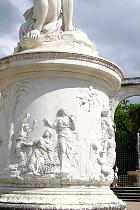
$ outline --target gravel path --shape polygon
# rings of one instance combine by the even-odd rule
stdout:
[[[140,202],[126,202],[127,206],[127,210],[140,210]]]

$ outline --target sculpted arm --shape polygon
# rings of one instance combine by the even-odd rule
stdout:
[[[43,118],[44,126],[46,126],[50,128],[55,129],[55,125],[50,122],[48,121],[50,120],[44,119]]]
[[[34,29],[36,29],[40,31],[41,31],[42,28],[44,23],[47,16],[48,10],[48,0],[33,0],[33,4],[36,20],[36,22],[34,26]]]
[[[34,10],[33,11],[33,15],[35,19],[34,30],[32,30],[29,34],[30,37],[33,38],[37,38],[40,34],[40,32],[44,24],[45,20],[47,16],[48,10],[48,0],[33,0],[33,6]]]

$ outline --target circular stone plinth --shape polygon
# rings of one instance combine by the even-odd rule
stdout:
[[[17,189],[11,188],[11,192],[10,190],[6,196],[6,194],[1,196],[0,203],[0,208],[3,209],[23,209],[34,210],[38,209],[39,210],[43,209],[44,210],[55,209],[57,210],[62,209],[82,210],[80,209],[86,210],[84,209],[95,210],[125,210],[126,206],[125,203],[120,200],[117,199],[117,198],[109,188],[85,188],[87,187],[79,188],[73,188],[69,187],[71,188],[52,188],[40,189],[42,188],[32,189],[23,188]]]

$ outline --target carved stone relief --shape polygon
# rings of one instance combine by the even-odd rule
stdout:
[[[13,154],[12,162],[9,165],[9,169],[12,177],[17,177],[21,179],[36,177],[37,179],[42,178],[48,179],[53,178],[76,179],[85,182],[90,183],[95,186],[104,185],[108,185],[108,183],[112,182],[112,171],[115,159],[115,151],[114,134],[113,123],[110,116],[110,110],[104,110],[101,112],[103,105],[103,100],[100,99],[99,91],[90,86],[89,88],[79,89],[80,96],[76,97],[80,106],[85,106],[85,115],[90,116],[87,126],[83,127],[86,131],[81,132],[81,127],[79,126],[81,118],[78,111],[77,117],[79,124],[76,124],[76,117],[67,111],[67,109],[63,108],[56,110],[56,117],[53,112],[54,120],[52,117],[51,123],[47,118],[51,119],[51,114],[46,114],[45,119],[42,119],[44,115],[39,115],[39,126],[36,130],[36,123],[38,126],[36,116],[28,114],[20,118],[19,122],[15,124],[14,114],[10,126],[9,124],[10,131],[9,133],[11,141],[10,150]],[[98,122],[94,122],[96,120],[91,120],[92,116],[91,115],[95,112],[88,114],[88,112],[94,111],[100,102],[100,106],[98,112]],[[90,134],[89,138],[84,136],[88,135],[88,125],[90,133],[92,128],[94,133],[95,127],[101,131],[99,136]],[[82,156],[84,150],[87,162],[82,165],[80,157]],[[82,145],[85,137],[85,144],[86,145],[88,141],[88,149],[87,154],[83,145]],[[81,175],[81,170],[85,170],[85,172]],[[26,93],[29,94],[29,91],[28,87]],[[91,121],[94,125],[89,125]],[[20,102],[20,93],[18,98]],[[33,134],[36,133],[37,137]],[[14,107],[18,107],[15,104]]]
[[[48,119],[44,119],[44,125],[55,130],[57,135],[57,151],[58,157],[60,164],[60,172],[62,175],[63,176],[69,176],[69,178],[73,178],[73,175],[71,174],[75,174],[77,176],[79,160],[78,159],[78,152],[77,148],[78,144],[78,136],[76,132],[76,120],[74,115],[69,114],[67,110],[63,108],[62,108],[58,110],[55,121],[52,124]]]
[[[22,179],[33,176],[40,177],[50,178],[51,177],[64,178],[68,178],[72,179],[73,178],[78,177],[78,169],[79,165],[78,152],[78,145],[79,147],[78,136],[76,130],[75,116],[68,114],[67,110],[62,108],[58,110],[54,123],[50,123],[47,119],[42,120],[42,125],[45,131],[43,133],[41,137],[33,139],[31,137],[32,132],[37,126],[37,118],[31,123],[30,117],[31,118],[30,114],[26,114],[22,119],[19,127],[14,129],[14,136],[13,134],[14,139],[11,146],[13,154],[13,158],[11,162],[8,166],[7,171],[11,177],[16,177]],[[54,135],[54,130],[57,135]]]
[[[92,87],[94,86],[88,86],[90,87],[86,90],[81,91],[83,90],[81,88],[80,92],[80,96],[75,97],[78,99],[79,99],[79,105],[82,106],[86,105],[87,103],[88,107],[88,112],[91,112],[94,108],[95,103],[99,103],[98,95],[97,91]]]
[[[1,99],[3,103],[2,103],[4,107],[8,108],[7,109],[12,105],[15,107],[12,107],[14,110],[15,111],[17,107],[17,106],[23,98],[29,94],[31,89],[31,85],[32,86],[30,79],[29,81],[25,80],[25,82],[23,79],[22,81],[16,82],[11,84],[4,89],[2,90],[1,95]]]
[[[113,179],[113,167],[115,163],[116,155],[115,150],[116,146],[114,136],[114,124],[111,118],[110,114],[110,110],[105,109],[101,111],[100,128],[101,131],[99,135],[91,134],[89,138],[87,138],[86,143],[90,142],[90,144],[88,147],[91,149],[87,149],[87,155],[89,156],[88,161],[88,163],[86,167],[87,175],[89,177],[89,181],[92,182],[93,185],[97,186],[108,185],[112,183]]]
[[[110,111],[111,110],[103,110],[101,113],[101,128],[102,132],[101,145],[102,155],[103,163],[102,168],[101,170],[104,175],[106,178],[107,179],[112,179],[113,177],[113,167],[115,163],[116,155],[115,150],[116,146],[114,136],[114,124],[111,118]]]
[[[103,179],[103,174],[101,173],[101,169],[103,162],[101,153],[100,142],[95,140],[94,141],[92,140],[91,142],[90,149],[89,164],[90,162],[89,168],[90,166],[89,171],[89,176],[90,182],[91,180],[93,184],[94,182],[94,185],[99,185],[99,184]]]
[[[28,148],[29,149],[28,151],[26,163],[26,170],[24,171],[26,174],[27,175],[34,175],[38,176],[48,175],[53,176],[54,171],[56,173],[58,172],[59,162],[57,156],[56,158],[55,149],[53,146],[53,142],[52,144],[53,139],[52,138],[52,134],[51,129],[46,129],[42,136],[38,139],[37,139],[30,143],[24,143],[24,146]]]
[[[3,109],[5,114],[6,126],[5,124],[7,131],[8,129],[7,136],[4,136],[8,143],[8,151],[9,149],[8,156],[8,163],[10,164],[12,157],[12,152],[13,154],[12,147],[14,138],[15,128],[15,115],[18,105],[19,104],[20,104],[22,100],[24,100],[26,96],[30,93],[31,87],[32,85],[30,80],[21,80],[23,81],[16,82],[11,84],[1,91],[1,109]]]
[[[26,175],[38,175],[43,174],[46,169],[48,165],[47,159],[51,161],[51,151],[50,147],[51,143],[49,141],[51,137],[51,135],[50,131],[46,130],[42,136],[42,137],[36,140],[31,141],[30,137],[32,132],[36,127],[36,124],[37,120],[33,120],[32,126],[30,122],[29,124],[30,114],[26,114],[25,118],[24,116],[21,123],[16,133],[14,133],[14,137],[15,137],[12,145],[12,149],[14,156],[12,162],[9,166],[9,170],[11,174],[12,178],[13,177],[23,178]]]

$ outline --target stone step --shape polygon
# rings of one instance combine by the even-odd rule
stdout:
[[[135,188],[131,187],[120,187],[116,188],[111,188],[113,191],[117,196],[119,198],[125,201],[139,201],[140,203],[140,187],[133,187]]]

